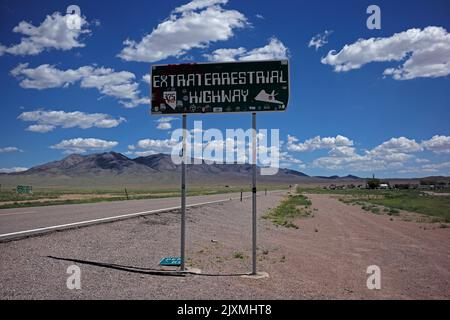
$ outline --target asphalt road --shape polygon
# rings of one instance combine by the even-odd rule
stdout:
[[[176,209],[180,206],[180,198],[167,198],[143,200],[118,201],[71,205],[63,205],[9,209],[4,209],[0,210],[0,240],[15,238],[30,234],[41,233],[49,230],[40,230],[43,229],[56,227],[55,230],[66,229],[63,227],[58,226],[74,227],[69,224],[76,224],[82,222],[89,222],[86,224],[101,223],[106,218],[125,218],[129,215],[135,214],[138,215],[151,214],[153,210]],[[211,202],[220,201],[225,201],[231,198],[239,198],[241,193],[229,193],[227,194],[222,194],[202,196],[193,196],[187,198],[187,205],[189,206]],[[249,197],[251,193],[244,193],[244,197]]]

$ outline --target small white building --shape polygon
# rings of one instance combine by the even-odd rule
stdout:
[[[381,183],[383,184],[380,184],[379,189],[389,189],[389,185],[385,183]]]

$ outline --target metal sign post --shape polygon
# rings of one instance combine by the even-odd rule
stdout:
[[[183,151],[182,158],[182,164],[181,187],[181,244],[180,248],[181,252],[181,265],[180,267],[181,271],[185,271],[185,241],[186,235],[185,231],[186,227],[186,168],[187,150],[186,146],[187,146],[186,140],[187,120],[187,116],[183,114],[182,119],[183,132],[182,153]]]
[[[256,261],[257,245],[256,246],[257,241],[256,236],[257,230],[256,207],[256,199],[257,193],[256,182],[256,178],[257,146],[256,123],[256,113],[252,113],[252,163],[252,222],[252,275],[256,275],[257,273]]]

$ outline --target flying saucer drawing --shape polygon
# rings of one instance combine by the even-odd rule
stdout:
[[[275,98],[278,94],[273,91],[269,95],[265,90],[261,90],[255,98],[256,101],[260,101],[265,102],[279,104],[283,105],[284,103],[275,99]]]

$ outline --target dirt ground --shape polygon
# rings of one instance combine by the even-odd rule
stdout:
[[[440,299],[450,299],[450,229],[440,228],[436,225],[403,221],[397,218],[369,213],[356,206],[349,206],[327,195],[308,195],[313,203],[313,217],[295,221],[300,229],[277,227],[267,220],[258,218],[258,270],[268,272],[269,279],[244,279],[240,275],[251,271],[251,199],[205,206],[188,210],[187,249],[187,265],[202,269],[203,275],[188,275],[183,277],[155,274],[160,257],[179,255],[179,214],[174,212],[55,233],[33,238],[0,244],[0,299],[7,299],[191,299]],[[67,268],[74,263],[81,268],[81,290],[70,290],[66,288]],[[279,193],[258,197],[258,213],[259,217],[279,203],[283,196]],[[381,270],[381,290],[368,290],[366,283],[369,276],[366,272],[369,265],[378,265]]]

